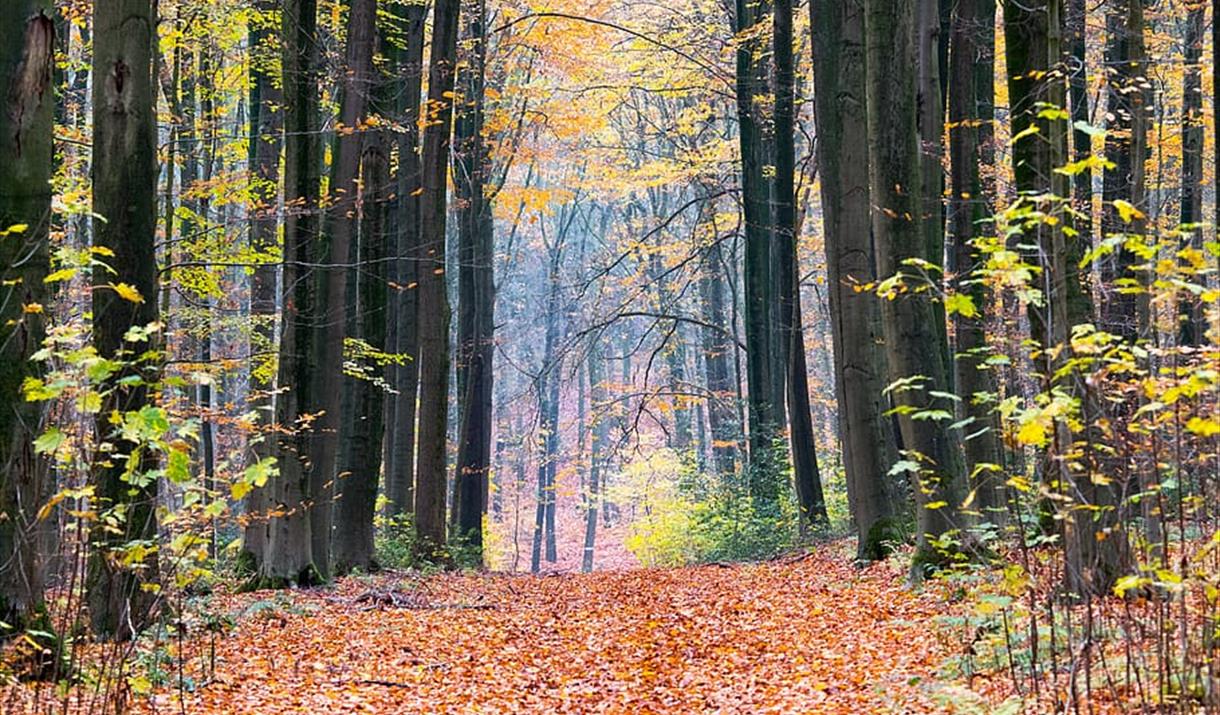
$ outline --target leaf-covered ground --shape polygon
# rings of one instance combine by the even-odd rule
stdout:
[[[187,712],[275,713],[402,712],[452,713],[591,712],[635,713],[666,712],[911,712],[944,710],[934,700],[936,669],[947,655],[931,621],[944,607],[944,597],[905,589],[897,565],[879,565],[863,571],[854,568],[836,546],[800,559],[761,564],[547,576],[442,575],[416,581],[397,576],[345,580],[332,589],[293,593],[289,601],[261,592],[227,604],[243,613],[234,628],[217,642],[215,675],[185,699]],[[176,694],[158,696],[159,710],[179,709]],[[190,669],[202,667],[202,641],[196,641]]]

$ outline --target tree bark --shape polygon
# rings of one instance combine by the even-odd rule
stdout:
[[[1201,82],[1201,65],[1205,8],[1201,3],[1190,6],[1186,19],[1186,26],[1183,40],[1184,56],[1182,123],[1182,162],[1180,198],[1181,249],[1194,253],[1202,249],[1203,156],[1205,123],[1203,113],[1203,96]],[[1207,327],[1201,302],[1188,292],[1184,292],[1178,307],[1178,345],[1199,346]],[[1200,276],[1191,281],[1201,284],[1206,280]]]
[[[134,412],[153,406],[148,383],[158,366],[120,354],[134,347],[137,355],[149,346],[126,344],[124,336],[131,327],[146,327],[158,320],[155,238],[156,209],[155,186],[157,178],[152,53],[156,20],[151,0],[100,0],[94,4],[93,84],[93,149],[92,170],[95,247],[110,249],[110,271],[95,271],[92,295],[94,344],[100,357],[128,361],[119,375],[144,377],[138,384],[117,385],[106,397],[98,418],[98,430],[122,454],[129,454],[136,445],[114,434],[110,414]],[[152,540],[156,534],[157,479],[147,478],[131,483],[124,475],[129,466],[122,460],[103,460],[95,467],[95,510],[122,508],[126,514],[119,531],[95,529],[88,571],[87,589],[92,628],[99,635],[123,639],[133,637],[148,621],[154,597],[143,585],[157,579],[156,556],[150,556],[138,570],[120,566],[107,551],[132,540]],[[138,301],[122,298],[112,285],[127,284],[139,293]],[[155,466],[149,457],[143,457],[135,471],[144,477]]]
[[[815,120],[819,144],[817,158],[819,166],[832,331],[836,392],[850,512],[858,537],[857,557],[863,560],[881,559],[901,539],[896,519],[895,482],[886,475],[897,459],[890,420],[884,416],[883,391],[887,383],[879,302],[863,287],[876,281],[874,248],[870,238],[869,148],[867,116],[863,0],[813,0],[811,4],[815,76]]]
[[[954,314],[956,390],[962,400],[959,417],[970,421],[964,431],[967,436],[963,441],[967,468],[976,505],[986,521],[1002,522],[1005,503],[1000,467],[1002,456],[999,427],[989,396],[998,394],[995,376],[985,363],[990,354],[985,322],[996,306],[982,279],[973,274],[986,260],[972,242],[987,225],[983,223],[994,211],[979,175],[979,167],[984,165],[979,128],[992,120],[979,101],[975,66],[980,62],[993,67],[994,5],[990,5],[991,15],[981,13],[979,0],[958,0],[951,20],[949,109],[953,247],[949,261],[957,292],[970,297],[977,315]]]
[[[421,164],[419,154],[419,121],[421,105],[422,65],[426,6],[419,4],[391,4],[389,12],[396,35],[403,39],[388,44],[387,51],[402,88],[396,95],[395,114],[403,130],[398,133],[398,164],[393,214],[396,259],[392,264],[394,288],[390,298],[387,335],[392,337],[392,350],[405,361],[389,368],[388,380],[395,391],[387,402],[386,494],[390,516],[413,513],[416,445],[416,418],[419,370],[418,304],[419,300]]]
[[[382,440],[385,433],[383,377],[375,364],[362,366],[369,372],[360,378],[346,377],[345,411],[352,415],[344,424],[332,547],[336,574],[344,574],[356,569],[368,572],[377,568],[374,551],[374,519],[379,479],[382,465]],[[386,224],[390,189],[388,149],[391,138],[385,131],[367,132],[362,153],[360,228],[355,267],[350,272],[354,288],[355,304],[349,313],[352,335],[375,350],[384,351],[387,321],[386,259],[389,234]],[[387,88],[379,87],[379,93],[384,94]]]
[[[278,515],[270,520],[267,552],[253,585],[271,587],[317,583],[321,575],[314,563],[312,528],[313,496],[311,481],[309,426],[301,421],[315,411],[312,378],[313,341],[320,335],[311,326],[317,318],[318,297],[308,266],[317,259],[320,164],[318,137],[317,12],[316,0],[286,0],[282,10],[282,77],[285,131],[283,260],[280,335],[276,385],[280,391],[275,400],[276,427],[280,432],[274,448],[279,473],[267,495]]]
[[[420,402],[415,519],[420,555],[426,557],[438,557],[445,544],[446,473],[449,361],[449,329],[450,311],[445,279],[447,193],[447,173],[453,113],[453,97],[457,35],[460,8],[459,0],[437,0],[435,4],[431,50],[428,108],[423,136],[421,219],[421,250],[419,268]]]
[[[809,396],[801,307],[795,181],[795,68],[793,52],[793,0],[775,0],[773,20],[773,51],[776,81],[775,116],[775,235],[774,250],[777,254],[781,338],[783,343],[786,395],[791,455],[802,530],[818,529],[828,525],[828,520],[818,467]]]
[[[44,628],[44,563],[39,549],[42,526],[36,516],[53,485],[46,458],[35,451],[32,443],[41,430],[44,412],[41,403],[26,401],[22,382],[39,374],[39,368],[29,357],[40,348],[45,333],[44,312],[33,307],[42,306],[48,297],[44,282],[50,263],[51,187],[55,93],[51,84],[54,64],[55,32],[51,0],[22,0],[9,9],[9,19],[0,28],[0,85],[5,105],[0,114],[0,232],[7,233],[0,244],[0,402],[0,565],[0,621],[9,627],[0,629],[0,640],[22,633],[29,626]]]
[[[918,143],[915,73],[917,66],[911,27],[922,33],[928,28],[917,26],[912,0],[867,0],[866,39],[867,106],[885,110],[868,112],[873,239],[880,277],[898,279],[897,294],[882,301],[882,317],[891,387],[907,461],[913,464],[918,530],[912,576],[921,577],[927,565],[940,563],[952,557],[953,546],[945,542],[964,526],[957,510],[963,499],[964,469],[959,438],[943,418],[914,419],[915,414],[930,411],[953,415],[954,404],[934,393],[946,393],[949,381],[944,357],[943,331],[937,328],[938,312],[927,290],[919,290],[925,278],[907,262],[911,259],[933,261],[921,222],[925,199],[921,182],[922,163]]]
[[[457,535],[472,552],[471,559],[481,563],[483,541],[482,520],[486,512],[491,458],[494,330],[494,246],[491,207],[485,188],[490,161],[484,142],[484,121],[486,40],[484,0],[469,0],[465,18],[466,56],[458,75],[461,105],[456,122],[455,182],[459,207],[459,292],[457,388],[461,409],[455,502]]]
[[[252,449],[253,459],[262,460],[273,456],[274,435],[268,430],[275,418],[275,360],[267,356],[275,347],[278,266],[266,258],[277,248],[277,228],[279,167],[283,129],[283,116],[279,108],[283,102],[282,91],[265,64],[270,61],[268,44],[273,36],[271,27],[258,23],[251,26],[249,42],[252,55],[250,66],[250,108],[249,169],[255,203],[250,209],[250,247],[261,256],[252,276],[250,309],[252,328],[249,349],[253,361],[249,377],[254,409],[260,413],[263,429]],[[266,487],[255,487],[246,498],[242,561],[256,571],[263,560],[268,540],[268,492]],[[272,13],[276,4],[274,0],[259,0],[257,7],[261,13]]]
[[[585,531],[582,558],[582,571],[586,573],[593,571],[599,507],[600,487],[606,465],[606,450],[609,439],[609,421],[603,413],[607,398],[604,356],[600,333],[594,339],[589,349],[588,360],[588,375],[590,390],[590,399],[593,415],[590,444],[590,470],[585,500]]]
[[[765,173],[770,161],[759,99],[768,93],[768,70],[755,26],[770,12],[770,2],[751,3],[744,0],[737,0],[733,28],[739,40],[736,56],[736,84],[745,244],[744,313],[749,411],[750,466],[747,473],[748,494],[760,510],[775,510],[783,485],[778,475],[782,473],[776,442],[781,435],[784,394],[775,387],[784,383],[775,375],[776,359],[775,289],[771,248],[774,234],[770,201],[771,187]]]
[[[1107,30],[1106,63],[1112,70],[1108,75],[1107,114],[1114,117],[1106,135],[1105,156],[1114,165],[1103,172],[1103,197],[1102,228],[1103,238],[1122,234],[1143,236],[1143,219],[1138,216],[1129,222],[1123,220],[1114,202],[1126,201],[1141,211],[1147,211],[1144,202],[1144,163],[1147,152],[1147,130],[1150,95],[1145,74],[1143,0],[1110,0],[1106,13]],[[1147,337],[1151,328],[1147,294],[1136,290],[1118,290],[1124,285],[1130,289],[1144,285],[1146,276],[1133,269],[1142,259],[1122,244],[1101,261],[1101,299],[1099,321],[1102,328],[1127,340]]]
[[[703,320],[709,327],[702,327],[702,347],[706,386],[709,394],[707,412],[711,441],[711,453],[716,475],[725,485],[737,475],[737,443],[741,427],[736,420],[736,394],[730,360],[736,349],[729,330],[725,294],[725,267],[719,233],[715,224],[715,202],[707,198],[702,209],[704,223],[709,226],[711,232],[704,247],[699,280],[699,287]],[[710,193],[710,187],[704,187],[704,191]]]

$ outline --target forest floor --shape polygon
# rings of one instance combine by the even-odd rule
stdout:
[[[843,543],[835,543],[802,557],[757,564],[527,576],[445,574],[405,579],[401,574],[343,580],[332,589],[296,592],[283,599],[267,592],[236,597],[226,606],[239,612],[236,627],[215,643],[215,671],[181,704],[174,692],[156,697],[160,711],[252,713],[318,712],[437,713],[610,712],[614,713],[687,712],[940,712],[938,670],[954,646],[933,622],[950,607],[938,589],[912,590],[904,586],[900,561],[856,570]],[[187,670],[199,670],[209,661],[206,638],[196,642]]]
[[[805,555],[761,563],[526,576],[490,574],[390,574],[342,579],[332,587],[301,591],[212,595],[206,608],[227,618],[224,632],[209,633],[198,616],[191,618],[181,654],[173,641],[161,648],[162,681],[151,697],[133,697],[133,710],[166,713],[767,713],[867,713],[974,712],[952,706],[966,690],[946,679],[945,666],[962,641],[940,623],[955,608],[943,587],[908,588],[899,558],[861,570],[852,566],[849,542],[834,542]]]

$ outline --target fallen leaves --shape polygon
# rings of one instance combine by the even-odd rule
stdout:
[[[427,713],[896,712],[938,711],[927,687],[944,656],[930,620],[945,606],[942,599],[906,589],[896,564],[856,571],[839,545],[802,560],[739,566],[609,572],[548,578],[492,575],[439,575],[412,584],[394,576],[345,580],[334,589],[295,593],[280,619],[244,620],[217,645],[217,672],[212,682],[185,697],[188,712],[247,713],[380,712]],[[175,703],[176,694],[164,691],[157,698],[163,708]],[[233,608],[267,595],[234,597]]]

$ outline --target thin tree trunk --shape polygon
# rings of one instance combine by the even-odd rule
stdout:
[[[601,336],[597,335],[590,346],[587,365],[593,421],[590,442],[590,470],[585,500],[585,531],[582,558],[582,572],[592,572],[594,562],[600,493],[599,489],[605,467],[605,452],[609,438],[609,421],[601,411],[605,409],[606,394],[604,357],[602,353]]]
[[[1184,53],[1182,128],[1182,164],[1180,198],[1180,223],[1183,229],[1180,248],[1195,256],[1202,248],[1203,157],[1205,124],[1203,113],[1203,96],[1201,82],[1201,65],[1205,8],[1201,3],[1190,7],[1187,15],[1185,34],[1183,39]],[[1207,327],[1205,322],[1201,302],[1186,291],[1178,306],[1178,344],[1196,346],[1200,344]],[[1196,277],[1192,282],[1205,283],[1203,277]]]
[[[810,404],[801,307],[795,184],[795,68],[793,52],[793,0],[774,0],[773,52],[776,71],[775,128],[775,248],[780,309],[780,323],[791,455],[802,531],[824,527],[828,521],[817,462]]]
[[[277,228],[279,167],[284,117],[278,108],[284,101],[279,86],[263,63],[269,60],[267,46],[272,36],[272,27],[260,23],[252,25],[249,42],[254,60],[250,64],[250,177],[256,204],[250,208],[250,248],[261,256],[252,276],[250,310],[252,325],[249,352],[254,357],[250,372],[250,389],[253,396],[253,409],[259,412],[264,428],[251,449],[255,460],[272,457],[274,436],[269,430],[275,419],[275,361],[267,357],[275,348],[278,267],[266,257],[277,249]],[[267,510],[270,504],[266,487],[255,487],[246,498],[242,562],[257,572],[267,548],[268,534]],[[269,12],[275,7],[275,0],[259,0],[258,7],[261,12]]]
[[[722,484],[726,484],[736,476],[737,462],[737,442],[740,428],[736,420],[736,394],[730,360],[737,348],[732,340],[725,303],[725,271],[719,236],[714,222],[715,205],[713,200],[707,199],[702,209],[704,223],[710,226],[711,232],[701,265],[699,285],[703,321],[710,327],[702,327],[702,346],[706,385],[709,394],[707,412],[715,472]]]
[[[733,28],[740,39],[736,53],[736,83],[745,243],[744,301],[749,411],[750,467],[748,471],[748,493],[760,509],[771,510],[777,506],[782,484],[777,475],[781,473],[776,452],[776,442],[782,430],[783,394],[775,391],[775,340],[773,261],[771,253],[773,226],[770,203],[770,186],[764,172],[770,163],[764,131],[765,122],[758,98],[767,94],[767,68],[755,30],[756,26],[771,10],[768,2],[753,3],[737,0]]]
[[[4,109],[0,113],[0,232],[5,234],[0,246],[0,399],[0,562],[0,621],[8,626],[0,629],[0,640],[23,632],[28,626],[46,630],[43,595],[45,570],[39,549],[42,527],[36,516],[52,486],[46,457],[37,453],[32,445],[44,421],[42,404],[25,400],[21,387],[26,379],[37,377],[39,369],[29,357],[40,348],[45,331],[44,312],[24,309],[44,305],[48,295],[43,278],[49,273],[50,252],[51,186],[55,92],[51,85],[54,62],[55,31],[50,0],[23,0],[8,9],[9,19],[0,26],[0,91],[4,91]]]
[[[1091,136],[1086,127],[1091,121],[1088,97],[1089,80],[1086,39],[1087,21],[1087,8],[1085,0],[1068,0],[1066,26],[1068,49],[1072,61],[1069,69],[1069,87],[1071,115],[1074,127],[1072,134],[1073,161],[1086,161],[1092,153]],[[1072,180],[1073,205],[1078,213],[1074,218],[1074,228],[1080,233],[1080,238],[1086,245],[1091,244],[1093,232],[1092,212],[1093,198],[1093,171],[1089,169],[1077,173]]]

